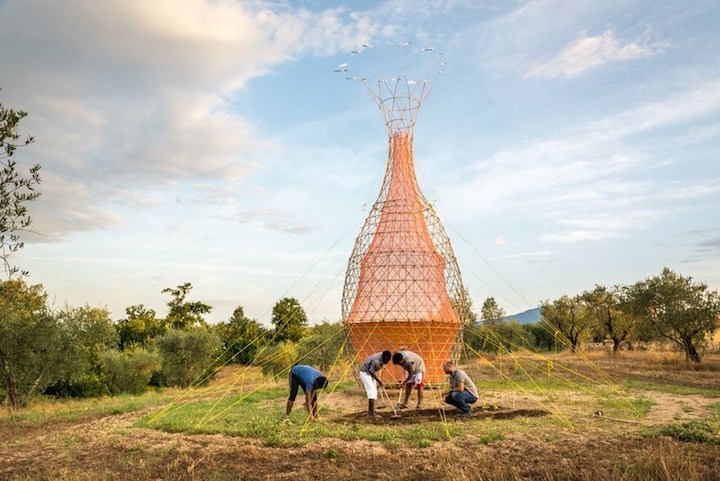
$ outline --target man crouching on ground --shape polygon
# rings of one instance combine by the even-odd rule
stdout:
[[[479,397],[477,389],[475,385],[468,375],[462,370],[455,367],[453,361],[447,361],[443,363],[443,371],[450,376],[450,390],[442,394],[445,399],[445,402],[455,407],[461,411],[460,415],[468,416],[472,413],[469,404],[475,403]]]

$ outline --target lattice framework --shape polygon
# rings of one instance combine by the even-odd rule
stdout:
[[[463,307],[466,302],[461,274],[449,239],[432,205],[421,192],[415,175],[412,149],[415,123],[419,109],[430,92],[431,83],[427,80],[415,81],[406,76],[389,79],[378,79],[376,90],[365,82],[368,92],[383,114],[389,137],[387,167],[380,192],[357,238],[349,261],[344,285],[342,307],[343,319],[359,361],[372,353],[387,349],[394,351],[403,347],[417,352],[425,359],[428,383],[440,383],[446,378],[440,365],[447,359],[457,360],[462,343]],[[402,370],[383,369],[386,382],[391,377],[398,381],[403,378]]]

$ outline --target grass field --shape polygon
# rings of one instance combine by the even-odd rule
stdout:
[[[210,385],[194,390],[161,390],[140,395],[75,401],[40,401],[17,413],[0,413],[0,479],[212,479],[477,479],[500,480],[531,479],[632,480],[669,479],[695,480],[720,479],[720,356],[709,356],[701,366],[691,366],[672,354],[623,352],[614,358],[601,353],[585,353],[586,359],[568,354],[500,356],[470,365],[466,369],[476,380],[481,396],[470,418],[460,418],[450,409],[443,411],[438,391],[426,390],[424,409],[404,411],[399,420],[390,420],[391,408],[378,401],[383,419],[367,419],[364,392],[351,380],[331,382],[332,394],[320,396],[320,420],[309,424],[299,401],[289,421],[284,420],[286,386],[237,365],[225,369]],[[398,390],[388,392],[396,403]]]

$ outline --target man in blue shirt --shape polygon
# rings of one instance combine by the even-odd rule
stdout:
[[[298,390],[298,386],[302,388],[305,394],[305,402],[308,413],[311,420],[317,416],[317,390],[326,388],[328,384],[327,378],[323,376],[321,372],[311,366],[303,365],[295,365],[290,371],[289,375],[290,395],[287,402],[286,417],[290,415]]]

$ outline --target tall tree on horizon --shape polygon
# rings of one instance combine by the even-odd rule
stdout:
[[[568,341],[572,352],[577,352],[580,339],[587,333],[591,326],[592,320],[588,313],[588,309],[578,296],[572,297],[565,295],[551,303],[547,300],[541,304],[541,311],[544,323],[549,326],[552,330],[557,332]]]
[[[620,285],[609,289],[601,285],[596,285],[593,290],[584,292],[579,296],[588,308],[588,313],[594,321],[594,331],[598,337],[613,340],[613,353],[617,352],[621,343],[626,340],[634,332],[637,322],[637,317],[633,316],[627,309],[623,310],[624,302],[624,290]]]
[[[502,319],[505,315],[505,311],[501,308],[493,297],[487,297],[483,303],[481,310],[481,316],[483,321],[487,326]]]
[[[297,299],[286,297],[278,301],[273,308],[271,321],[274,326],[276,331],[275,342],[280,343],[286,341],[296,342],[304,336],[308,321],[307,316],[305,312]]]
[[[187,301],[186,298],[193,287],[190,282],[186,282],[174,288],[166,288],[160,292],[169,294],[173,297],[167,304],[169,308],[168,314],[166,315],[165,322],[168,327],[183,330],[196,326],[203,326],[207,324],[203,316],[211,311],[212,307],[200,301]]]

